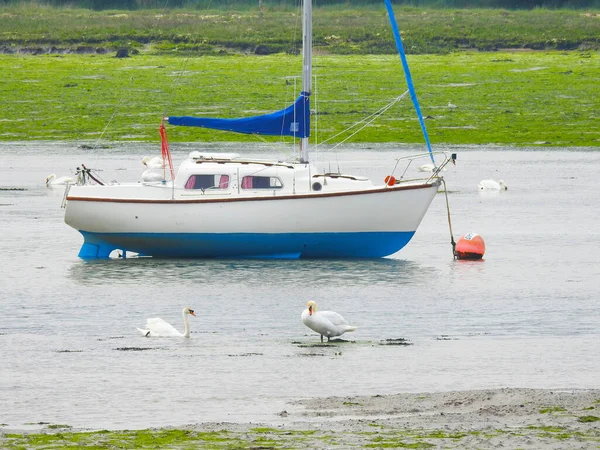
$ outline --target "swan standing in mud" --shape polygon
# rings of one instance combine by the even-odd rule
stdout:
[[[350,325],[339,313],[332,311],[317,311],[317,306],[315,301],[309,301],[306,309],[302,312],[301,317],[302,322],[309,328],[321,335],[321,342],[323,342],[323,337],[326,336],[328,341],[332,337],[340,336],[346,332],[354,331],[357,327]]]

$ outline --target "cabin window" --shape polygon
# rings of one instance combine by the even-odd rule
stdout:
[[[227,189],[229,186],[229,175],[219,174],[203,174],[199,175],[192,175],[188,180],[185,185],[185,189],[199,189],[203,190],[210,189]]]
[[[281,181],[278,177],[260,176],[246,176],[242,178],[241,189],[281,189],[283,186]]]

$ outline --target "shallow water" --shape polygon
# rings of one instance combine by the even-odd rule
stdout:
[[[83,238],[63,223],[62,190],[45,188],[44,179],[50,173],[66,175],[81,163],[104,169],[104,180],[134,180],[142,173],[141,156],[157,152],[154,146],[140,145],[93,151],[76,149],[75,144],[1,143],[0,189],[1,268],[0,287],[0,423],[15,427],[44,422],[91,428],[139,428],[211,421],[277,422],[279,411],[294,409],[287,401],[314,396],[366,395],[508,387],[566,388],[599,388],[600,371],[600,307],[597,281],[600,276],[600,229],[597,225],[599,205],[596,183],[600,153],[588,150],[458,149],[458,164],[444,173],[448,186],[454,236],[473,231],[483,235],[487,248],[484,262],[453,261],[444,194],[437,196],[413,240],[399,253],[387,259],[363,261],[195,260],[118,259],[86,263],[76,257]],[[342,343],[319,346],[319,337],[300,323],[300,313],[311,298],[322,308],[338,311],[359,328]],[[384,176],[396,156],[423,151],[406,147],[393,151],[384,147],[346,151],[333,158],[345,170],[378,178]],[[160,316],[182,330],[181,309],[189,304],[199,315],[191,319],[192,339],[146,339],[135,330],[148,317]],[[482,178],[504,179],[509,187],[507,192],[482,194],[476,184]],[[411,346],[384,345],[399,337],[411,341]],[[181,161],[188,149],[175,145],[174,160]]]

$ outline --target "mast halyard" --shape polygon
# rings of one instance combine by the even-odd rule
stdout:
[[[302,90],[310,95],[312,92],[312,0],[304,0],[303,5],[303,55],[302,86]],[[309,137],[301,138],[301,162],[308,162],[309,158]]]

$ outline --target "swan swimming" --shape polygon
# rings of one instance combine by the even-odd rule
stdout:
[[[148,168],[150,169],[157,168],[164,168],[165,166],[163,158],[158,156],[152,157],[148,156],[146,156],[142,158],[142,164]]]
[[[323,337],[326,336],[328,341],[331,337],[340,336],[346,332],[350,332],[356,330],[357,327],[350,325],[339,313],[332,311],[317,311],[317,307],[316,302],[310,300],[307,304],[307,308],[302,312],[301,317],[302,322],[309,328],[321,335],[321,342],[323,342]]]
[[[504,181],[502,180],[497,181],[490,179],[486,180],[483,180],[479,182],[478,187],[480,190],[506,190],[508,189]]]
[[[57,179],[55,174],[51,174],[46,178],[45,183],[47,187],[58,185],[76,184],[76,179],[72,177],[68,176],[63,176],[58,178]]]
[[[420,166],[416,169],[420,172],[432,172],[437,168],[433,165],[435,164],[424,164]],[[442,171],[446,171],[448,169],[444,168],[443,167]]]
[[[145,329],[136,328],[145,336],[148,337],[181,337],[190,338],[190,330],[188,318],[188,314],[195,316],[194,310],[189,307],[185,307],[182,311],[184,323],[184,333],[181,333],[171,325],[162,319],[160,318],[148,318],[147,320]]]

